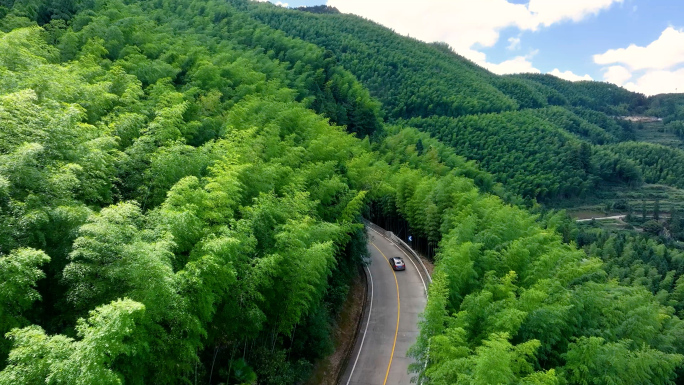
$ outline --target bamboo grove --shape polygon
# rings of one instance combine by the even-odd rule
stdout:
[[[367,251],[362,216],[384,223],[401,220],[437,249],[435,278],[417,342],[410,352],[416,359],[415,375],[431,384],[670,384],[678,380],[684,360],[684,328],[680,294],[659,295],[657,285],[633,285],[601,252],[609,236],[593,235],[596,248],[584,253],[564,234],[568,219],[560,213],[541,218],[512,203],[547,194],[580,194],[590,183],[569,191],[563,180],[539,181],[521,172],[502,178],[503,167],[516,159],[499,159],[490,145],[471,152],[459,139],[493,122],[518,121],[522,140],[540,133],[555,156],[572,161],[566,179],[596,174],[596,159],[603,159],[605,175],[639,183],[642,178],[675,178],[674,174],[642,172],[653,163],[619,142],[627,129],[604,116],[607,109],[628,107],[584,105],[537,80],[499,78],[457,60],[474,90],[443,103],[427,103],[441,88],[409,96],[410,82],[376,99],[383,77],[368,79],[347,66],[349,58],[328,47],[290,37],[265,20],[264,11],[300,18],[303,13],[240,1],[188,0],[92,0],[76,1],[0,0],[0,334],[0,384],[293,384],[305,382],[315,362],[330,352],[336,317]],[[679,253],[660,272],[670,277],[669,290],[679,293]],[[375,53],[357,64],[372,67]],[[633,102],[613,89],[620,104]],[[628,253],[623,241],[612,253]],[[532,148],[514,148],[510,152],[524,154]],[[563,166],[541,162],[539,168]],[[446,116],[432,117],[431,108]]]
[[[683,182],[677,166],[655,165],[646,160],[654,152],[674,152],[678,158],[684,155],[681,148],[671,149],[658,144],[652,146],[634,140],[638,125],[617,118],[630,115],[654,115],[663,117],[670,131],[682,136],[683,102],[677,94],[646,97],[610,84],[590,81],[570,82],[549,75],[531,74],[496,76],[455,53],[444,43],[426,44],[413,38],[401,36],[386,28],[353,15],[340,14],[335,8],[316,7],[294,12],[264,4],[234,0],[230,1],[253,14],[255,18],[292,36],[311,42],[331,51],[345,68],[354,74],[383,105],[385,116],[390,122],[417,127],[456,149],[459,154],[476,161],[511,191],[527,199],[552,204],[569,198],[586,197],[615,183],[638,187],[645,182],[680,186]],[[630,147],[630,151],[614,145],[619,143]]]

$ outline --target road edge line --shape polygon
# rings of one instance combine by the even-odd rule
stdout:
[[[366,325],[359,348],[357,355],[349,375],[348,382],[347,380],[346,385],[349,385],[353,375],[355,369],[362,351],[371,317],[372,312],[373,298],[374,286],[371,272],[368,268],[364,266],[364,274],[367,270],[367,277],[369,278],[371,290],[370,291],[370,301],[367,319]],[[358,335],[358,326],[357,328],[357,337]]]

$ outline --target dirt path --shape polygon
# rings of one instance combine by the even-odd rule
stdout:
[[[627,216],[625,215],[617,215],[615,216],[601,217],[597,217],[585,219],[578,219],[575,221],[579,223],[586,222],[590,222],[593,220],[599,221],[610,220],[616,220],[623,221],[623,219]]]

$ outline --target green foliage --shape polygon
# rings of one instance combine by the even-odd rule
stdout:
[[[22,329],[15,329],[7,335],[13,342],[14,347],[8,359],[8,365],[0,374],[0,384],[59,384],[63,383],[76,384],[123,384],[122,375],[113,370],[114,362],[119,356],[135,356],[137,352],[125,340],[136,332],[136,327],[145,310],[142,304],[124,298],[91,311],[88,320],[80,319],[76,327],[79,339],[75,340],[61,335],[49,336],[38,326],[32,326]]]
[[[651,220],[643,224],[643,228],[645,232],[655,235],[657,235],[663,230],[663,226],[658,222],[655,220]]]
[[[501,80],[451,51],[437,46],[420,43],[414,39],[397,36],[393,31],[355,16],[335,13],[319,14],[308,12],[294,12],[263,4],[250,4],[244,1],[236,0],[237,5],[249,10],[251,15],[270,26],[329,50],[343,66],[354,74],[382,104],[388,116],[393,119],[437,115],[457,116],[461,115],[516,110],[520,105],[532,107],[544,102],[528,96],[529,90],[523,82]],[[515,97],[523,98],[519,103]],[[503,91],[496,88],[501,84]]]
[[[24,313],[31,308],[35,301],[41,300],[41,295],[36,289],[37,282],[45,277],[45,273],[38,268],[51,260],[43,251],[28,249],[17,249],[5,256],[0,256],[0,333],[6,333],[14,328],[24,326],[27,322]],[[9,347],[5,340],[0,345],[0,356],[4,359],[9,351]]]
[[[656,184],[664,184],[684,188],[684,180],[682,177],[684,174],[683,164],[684,160],[684,151],[673,148],[655,144],[636,142],[626,142],[610,147],[610,150],[617,154],[634,160],[640,169],[646,182]]]
[[[676,94],[664,94],[651,96],[649,99],[649,109],[645,112],[649,115],[661,117],[666,124],[672,122],[684,120],[684,99],[681,94],[674,93]]]
[[[353,73],[383,105],[384,112],[391,122],[417,126],[454,148],[469,160],[476,160],[500,182],[508,182],[510,191],[522,196],[547,202],[590,195],[617,182],[632,187],[657,179],[643,174],[632,162],[640,166],[641,158],[605,145],[635,139],[633,124],[619,117],[646,113],[671,116],[668,121],[676,121],[682,102],[676,97],[649,98],[611,84],[585,81],[571,82],[549,75],[531,74],[496,76],[458,55],[445,43],[426,44],[416,40],[400,36],[388,29],[355,16],[322,9],[294,11],[270,5],[237,0],[232,0],[235,7],[248,11],[250,16],[289,35],[322,46],[346,69]],[[657,182],[678,186],[676,179],[665,177]],[[583,141],[595,145],[590,152]],[[471,124],[468,119],[477,120],[483,124]],[[675,166],[666,170],[675,174]],[[676,131],[678,126],[673,125],[670,129]],[[593,153],[601,154],[593,160]]]
[[[172,305],[172,296],[173,288],[166,282],[172,273],[171,266],[172,254],[170,240],[141,231],[143,217],[139,207],[130,203],[121,203],[106,208],[89,219],[79,230],[79,237],[74,241],[69,263],[63,271],[64,280],[71,287],[67,297],[77,309],[90,309],[118,298],[127,297],[150,306],[151,310],[156,308],[149,305],[151,301],[158,303],[159,307],[168,307]]]
[[[597,337],[582,337],[576,342],[570,344],[566,358],[568,363],[565,369],[569,383],[584,384],[673,384],[674,376],[673,369],[682,363],[684,355],[668,354],[651,349],[630,350],[630,341],[621,341],[613,343],[607,343],[604,339]]]
[[[423,379],[437,384],[470,383],[622,383],[624,372],[611,372],[604,376],[590,368],[601,368],[593,355],[576,355],[577,343],[586,339],[602,339],[610,348],[619,347],[619,352],[635,383],[672,383],[682,362],[682,346],[677,341],[682,323],[670,307],[675,297],[656,295],[639,286],[621,286],[607,279],[612,272],[610,259],[591,253],[591,257],[562,241],[578,237],[577,230],[565,221],[563,212],[545,218],[546,227],[540,227],[535,217],[517,208],[505,205],[499,198],[478,193],[472,182],[455,177],[452,171],[443,175],[440,163],[431,163],[429,154],[418,156],[410,145],[405,150],[426,165],[420,170],[409,169],[405,164],[395,164],[393,202],[407,220],[413,234],[427,237],[430,228],[436,226],[440,243],[433,283],[421,326],[421,333],[410,353],[419,362],[411,368]],[[441,204],[437,224],[427,222],[424,207]],[[402,158],[403,154],[390,154],[392,147],[382,148],[387,159]],[[597,256],[606,260],[606,269]],[[399,141],[390,136],[387,143]],[[669,280],[671,287],[674,283],[673,276]],[[439,192],[449,186],[443,195]]]
[[[600,83],[564,83],[548,77],[497,77],[454,54],[445,44],[425,45],[358,18],[325,9],[303,12],[243,1],[110,1],[6,2],[0,14],[0,226],[1,326],[12,346],[0,376],[0,383],[138,384],[231,383],[290,384],[304,382],[316,359],[330,352],[333,321],[367,250],[360,215],[407,225],[432,253],[438,247],[436,273],[418,342],[410,353],[420,361],[414,369],[432,383],[502,383],[547,384],[599,381],[618,383],[624,373],[641,382],[670,383],[681,363],[682,325],[674,311],[682,311],[684,280],[679,279],[679,255],[653,252],[668,263],[658,290],[608,280],[618,276],[600,264],[605,255],[587,255],[566,243],[575,233],[560,216],[550,216],[543,227],[532,214],[503,202],[522,202],[513,194],[551,199],[587,194],[602,181],[635,184],[652,177],[650,161],[617,143],[628,137],[628,129],[606,115],[644,108],[641,97]],[[620,372],[601,378],[594,364],[613,352],[621,361]],[[678,170],[669,163],[657,177],[673,183],[664,172]],[[382,127],[383,114],[399,125]],[[620,254],[606,246],[606,256]]]
[[[9,330],[7,317],[17,316],[16,311],[20,312],[29,309],[33,302],[40,299],[40,295],[35,289],[36,282],[46,276],[39,268],[42,265],[49,262],[50,258],[42,251],[29,249],[18,249],[11,252],[9,255],[0,257],[0,274],[2,274],[0,288],[0,304],[2,302],[3,330]]]
[[[155,3],[94,3],[61,27],[51,24],[49,35],[36,26],[0,34],[2,75],[0,79],[0,214],[5,224],[0,232],[0,250],[7,253],[6,306],[2,311],[4,332],[32,323],[49,326],[50,331],[70,335],[75,328],[82,339],[75,341],[61,336],[49,337],[35,326],[17,331],[9,366],[2,373],[9,382],[112,383],[180,383],[196,377],[227,380],[229,375],[250,382],[254,374],[263,381],[298,381],[307,375],[313,361],[329,350],[332,316],[341,304],[337,295],[354,275],[365,249],[357,244],[358,222],[370,186],[365,173],[375,159],[368,146],[344,132],[344,127],[361,137],[380,129],[379,106],[361,86],[318,47],[288,38],[257,23],[223,3],[187,2],[185,6],[157,8]],[[205,360],[205,351],[222,351],[221,362],[231,362],[238,345],[246,361],[240,375],[226,367],[211,373],[213,359]],[[135,327],[116,317],[123,304],[110,311],[119,298],[129,298],[146,311],[135,313]],[[194,18],[199,7],[203,13],[232,15],[232,22],[213,23],[216,17]],[[73,321],[96,307],[101,314],[86,324]],[[308,61],[303,67],[276,60],[273,49],[290,55],[291,63]],[[121,326],[120,332],[98,332],[100,320]],[[34,362],[22,358],[32,339],[43,341],[35,345]],[[53,257],[44,272],[36,268],[50,260],[43,254],[22,247],[44,248]],[[54,20],[62,3],[40,11]],[[277,373],[262,360],[270,355],[280,363]],[[317,330],[296,333],[297,325],[309,325]],[[257,39],[246,34],[256,28],[262,32]],[[186,25],[171,22],[185,18],[195,21]],[[19,373],[33,373],[19,381]],[[45,286],[35,281],[46,276]]]
[[[550,108],[537,109],[532,112],[537,116],[550,122],[561,128],[595,144],[601,145],[617,141],[617,139],[614,135],[601,127],[588,121],[565,108],[557,107],[548,107]]]
[[[580,243],[589,255],[605,260],[605,269],[611,277],[623,284],[646,288],[655,295],[662,304],[673,307],[676,312],[681,316],[684,305],[680,284],[684,279],[679,279],[684,272],[684,253],[675,247],[668,241],[654,236],[661,234],[664,227],[661,223],[654,221],[649,221],[642,225],[646,234],[639,235],[622,232],[616,233],[600,229],[582,228],[577,238]]]
[[[627,115],[632,112],[636,112],[645,109],[648,103],[644,95],[630,92],[625,89],[615,85],[603,82],[585,81],[573,82],[561,79],[548,74],[524,74],[520,75],[511,75],[512,78],[528,80],[548,87],[558,92],[573,106],[583,108],[587,108],[596,111],[603,112],[609,115]]]
[[[575,113],[574,114],[582,118],[588,122],[597,126],[604,130],[609,134],[621,141],[634,140],[634,125],[630,122],[626,120],[616,119],[612,116],[584,107],[576,107],[571,110]]]
[[[483,168],[495,175],[500,182],[506,181],[507,187],[525,197],[552,198],[585,194],[591,187],[593,183],[590,173],[591,151],[584,150],[580,142],[537,117],[530,111],[522,111],[497,114],[475,115],[454,119],[445,117],[407,120],[405,124],[427,131],[440,140],[453,146],[457,152],[481,163]]]

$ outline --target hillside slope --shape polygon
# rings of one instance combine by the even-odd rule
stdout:
[[[419,245],[438,246],[436,274],[418,341],[410,354],[421,362],[414,373],[436,384],[469,383],[642,383],[665,384],[675,381],[684,361],[683,323],[666,300],[641,287],[623,286],[608,278],[602,263],[564,240],[568,219],[559,214],[540,222],[538,216],[503,201],[494,177],[456,153],[453,147],[408,126],[383,124],[380,107],[368,90],[324,48],[285,36],[223,0],[1,1],[0,16],[0,332],[0,384],[299,384],[309,376],[313,362],[330,351],[330,333],[341,304],[367,252],[361,214],[405,235],[409,228]],[[436,117],[473,131],[504,116],[534,122],[522,137],[540,127],[565,147],[583,143],[501,93],[491,104],[501,110],[490,114]],[[596,131],[596,127],[582,123],[581,130]]]
[[[488,121],[488,135],[463,137],[455,148],[464,156],[478,161],[502,183],[508,184],[511,173],[520,177],[512,183],[511,190],[525,197],[551,203],[569,197],[586,196],[608,184],[618,182],[628,186],[638,186],[653,171],[620,152],[616,153],[604,144],[634,140],[634,124],[614,117],[645,113],[652,102],[657,101],[607,83],[565,81],[549,75],[528,75],[497,76],[454,53],[444,43],[427,44],[411,38],[399,36],[389,29],[355,16],[336,13],[332,10],[308,12],[306,8],[295,11],[271,5],[238,0],[232,0],[233,4],[249,12],[254,18],[288,34],[323,47],[331,52],[340,64],[355,75],[383,105],[386,116],[390,121],[408,119],[414,125],[455,143],[451,138],[460,135],[447,120],[436,117],[458,118],[466,115],[497,114],[515,118],[520,124],[515,126]],[[590,151],[583,151],[584,159],[572,162],[557,154],[568,154],[584,147],[583,143],[592,144]],[[536,135],[519,142],[509,142],[519,134],[515,131],[520,127],[535,127]],[[554,165],[535,163],[532,159],[546,159]],[[491,142],[508,143],[507,146],[491,148]],[[506,163],[506,173],[495,164]],[[557,175],[572,176],[558,181]],[[521,160],[513,163],[507,162],[509,158]],[[535,153],[531,158],[529,148],[533,148]],[[479,152],[484,148],[489,148],[486,154]],[[660,179],[659,183],[672,183]]]

